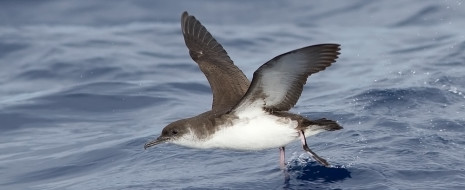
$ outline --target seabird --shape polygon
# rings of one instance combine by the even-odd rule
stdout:
[[[161,135],[156,139],[145,144],[144,149],[166,142],[188,147],[205,149],[210,148],[215,148],[241,150],[260,150],[274,148],[280,148],[280,167],[285,168],[285,146],[296,140],[300,140],[305,151],[318,162],[325,166],[329,166],[328,162],[310,149],[307,144],[306,137],[325,131],[335,131],[343,128],[334,121],[326,119],[310,120],[300,115],[288,112],[296,103],[301,95],[305,83],[310,75],[323,70],[335,62],[338,57],[340,48],[340,44],[321,44],[309,46],[287,52],[275,57],[261,66],[254,72],[252,82],[250,82],[240,69],[235,65],[224,49],[195,17],[184,12],[181,18],[181,27],[185,42],[191,57],[198,65],[207,78],[213,93],[212,109],[196,116],[172,122],[163,129]]]

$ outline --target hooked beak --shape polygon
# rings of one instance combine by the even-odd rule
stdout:
[[[149,142],[144,145],[144,149],[146,149],[152,146],[166,142],[170,139],[166,137],[161,137],[161,136],[156,139]]]

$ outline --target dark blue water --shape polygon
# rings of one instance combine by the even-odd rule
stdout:
[[[100,1],[82,0],[14,1],[0,1],[0,189],[252,189],[465,189],[465,2],[457,0],[431,1],[230,1]],[[333,164],[334,168],[324,168],[310,159],[296,142],[287,147],[288,176],[279,169],[277,149],[252,152],[221,150],[197,150],[166,144],[144,151],[143,144],[159,135],[161,129],[171,121],[201,113],[210,108],[211,92],[206,79],[189,56],[180,32],[180,14],[185,10],[196,16],[223,45],[231,57],[249,78],[260,65],[280,53],[316,43],[342,43],[342,53],[336,64],[322,72],[311,76],[297,105],[292,111],[313,118],[327,117],[336,120],[345,128],[339,131],[322,133],[308,139],[309,147]]]

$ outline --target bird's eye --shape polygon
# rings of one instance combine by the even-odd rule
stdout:
[[[172,135],[174,135],[178,134],[178,131],[177,130],[173,130],[172,133]]]

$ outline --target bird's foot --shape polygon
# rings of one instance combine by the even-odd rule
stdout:
[[[285,157],[285,147],[281,147],[279,148],[280,152],[280,167],[281,169],[285,169],[286,168]]]
[[[301,140],[303,148],[310,156],[322,165],[326,167],[329,167],[330,165],[326,160],[319,156],[308,147],[305,136],[303,131],[301,130],[299,133]]]

